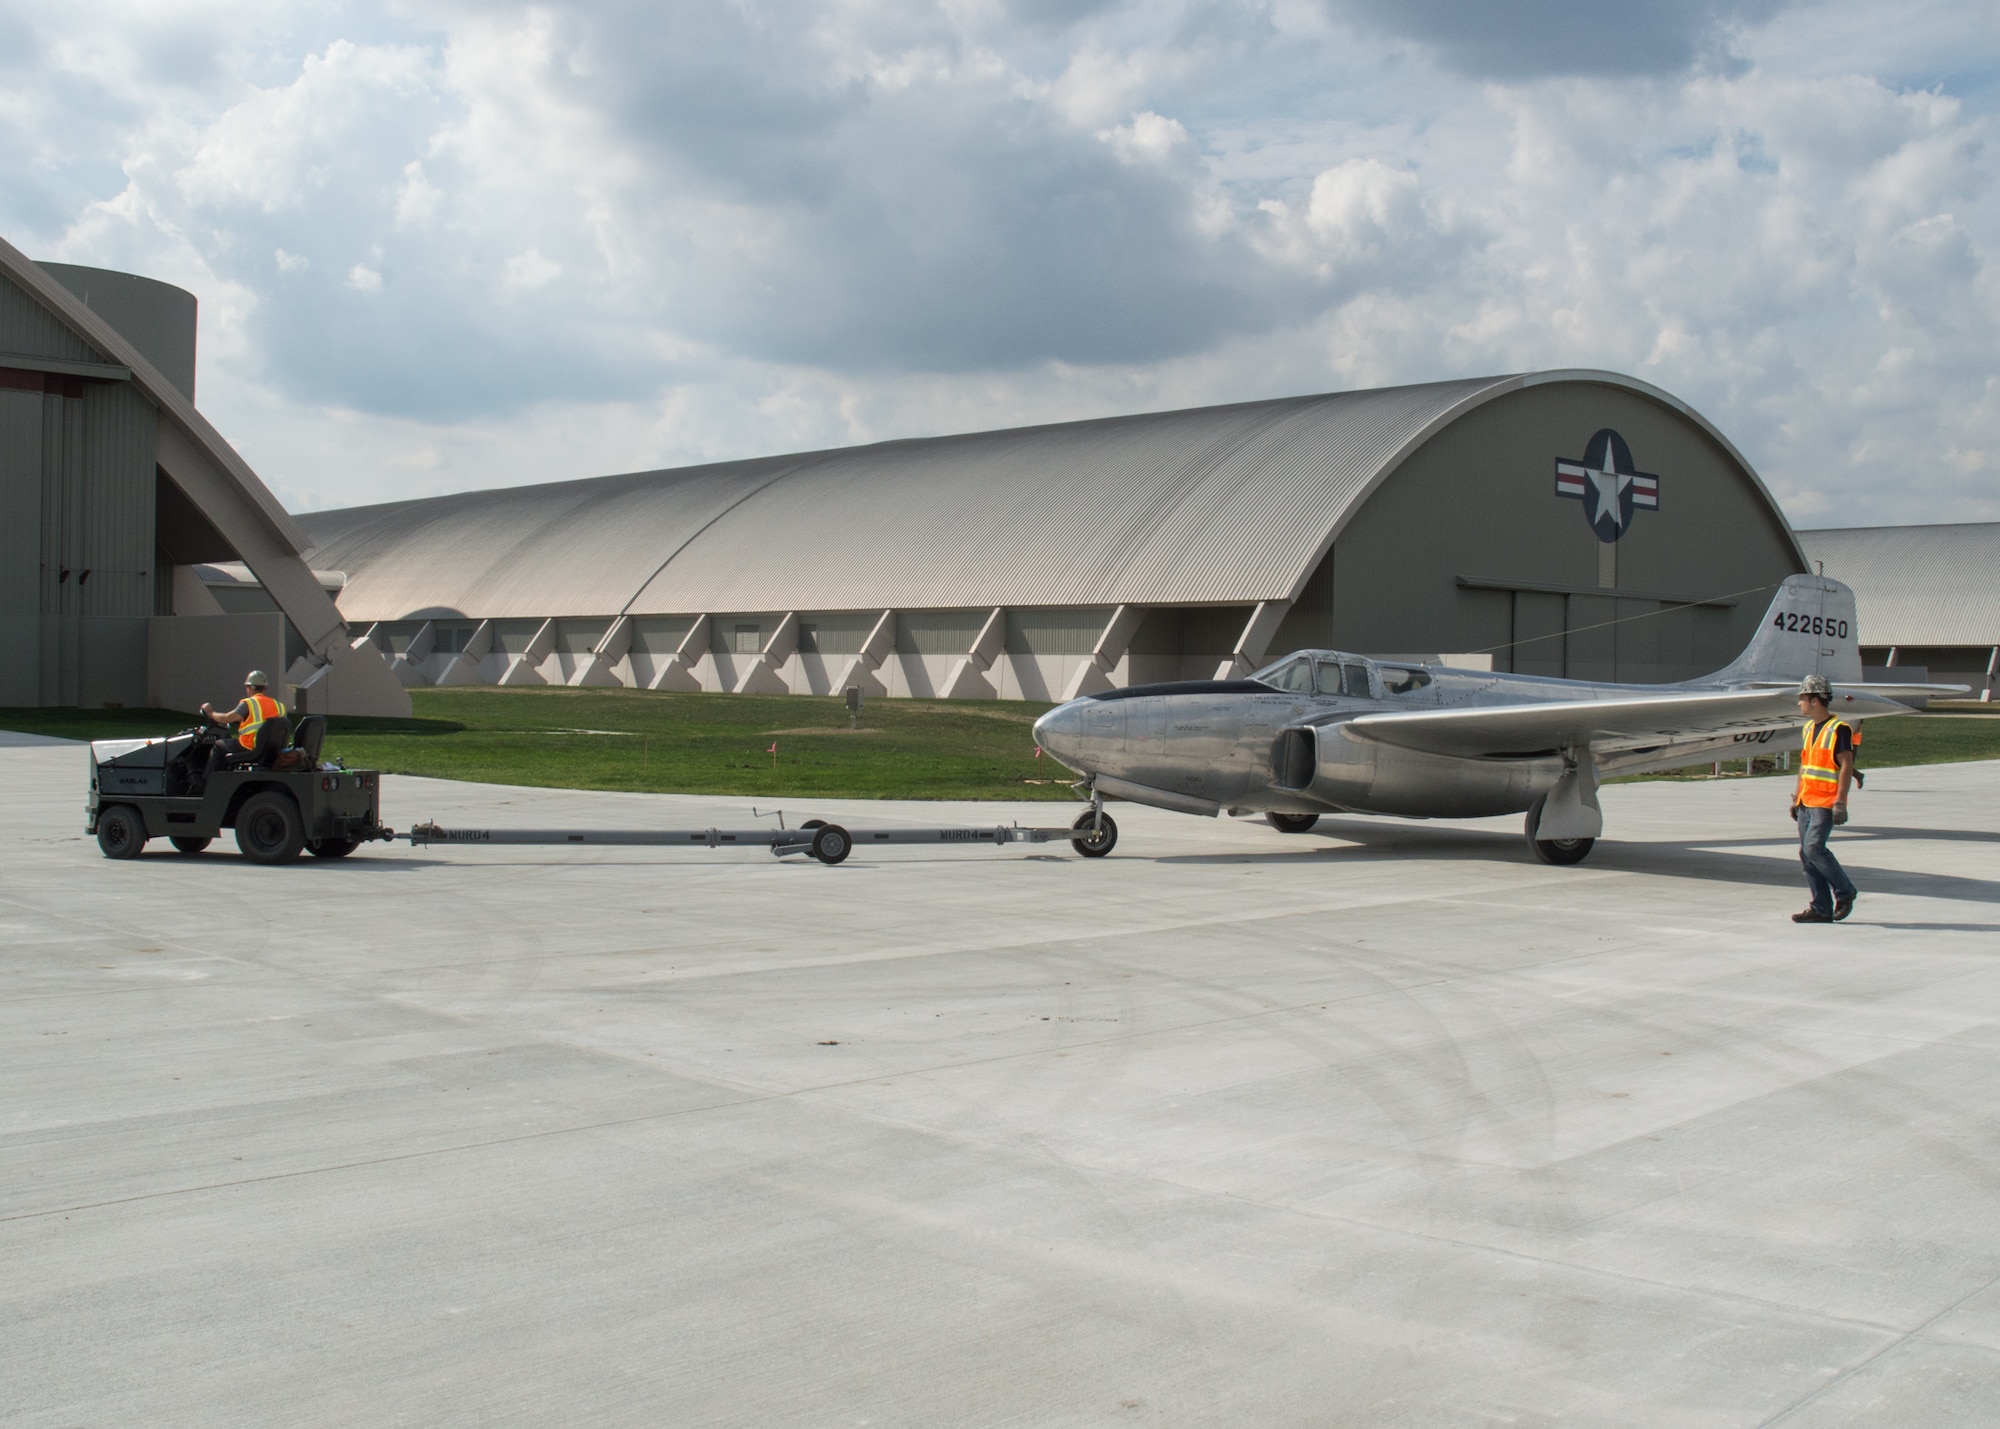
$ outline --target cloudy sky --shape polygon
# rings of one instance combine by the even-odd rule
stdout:
[[[2000,23],[1989,0],[1162,0],[589,0],[528,6],[391,0],[105,0],[78,6],[0,0],[0,231],[33,256],[137,271],[190,288],[202,300],[201,405],[291,507],[298,509],[1048,420],[1547,367],[1603,366],[1643,377],[1693,402],[1745,450],[1799,526],[2000,518]]]

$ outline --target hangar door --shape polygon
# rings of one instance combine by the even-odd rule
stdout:
[[[0,706],[145,704],[147,619],[154,613],[154,412],[128,384],[77,379],[0,366]]]
[[[1699,677],[1726,666],[1739,652],[1732,647],[1728,605],[1679,605],[1653,600],[1604,595],[1517,590],[1512,592],[1511,667],[1517,673],[1637,683],[1664,683]]]

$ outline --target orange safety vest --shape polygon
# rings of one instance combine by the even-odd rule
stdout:
[[[246,696],[244,702],[248,710],[248,715],[239,728],[238,740],[244,750],[254,750],[258,732],[263,724],[269,720],[283,717],[286,712],[282,704],[267,695],[251,694]]]
[[[1848,727],[1839,719],[1830,715],[1816,728],[1811,723],[1804,727],[1798,799],[1799,804],[1806,807],[1832,808],[1837,800],[1839,774],[1835,751],[1840,730]]]

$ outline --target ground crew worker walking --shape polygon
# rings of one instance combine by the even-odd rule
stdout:
[[[1854,737],[1851,727],[1830,713],[1831,684],[1820,674],[1805,677],[1798,691],[1798,708],[1805,717],[1800,773],[1791,810],[1799,831],[1801,860],[1811,900],[1807,908],[1792,916],[1795,923],[1821,923],[1845,920],[1851,912],[1858,891],[1827,845],[1832,827],[1847,821],[1847,796],[1854,777]]]

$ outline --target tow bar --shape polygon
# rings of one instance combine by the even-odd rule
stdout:
[[[669,830],[448,828],[428,821],[408,830],[412,847],[458,844],[563,846],[766,847],[777,857],[808,854],[827,865],[842,863],[857,846],[906,845],[956,846],[986,844],[1069,842],[1083,857],[1104,857],[1117,842],[1116,823],[1097,805],[1066,827],[1001,826],[868,829],[853,830],[814,819],[796,828]]]

